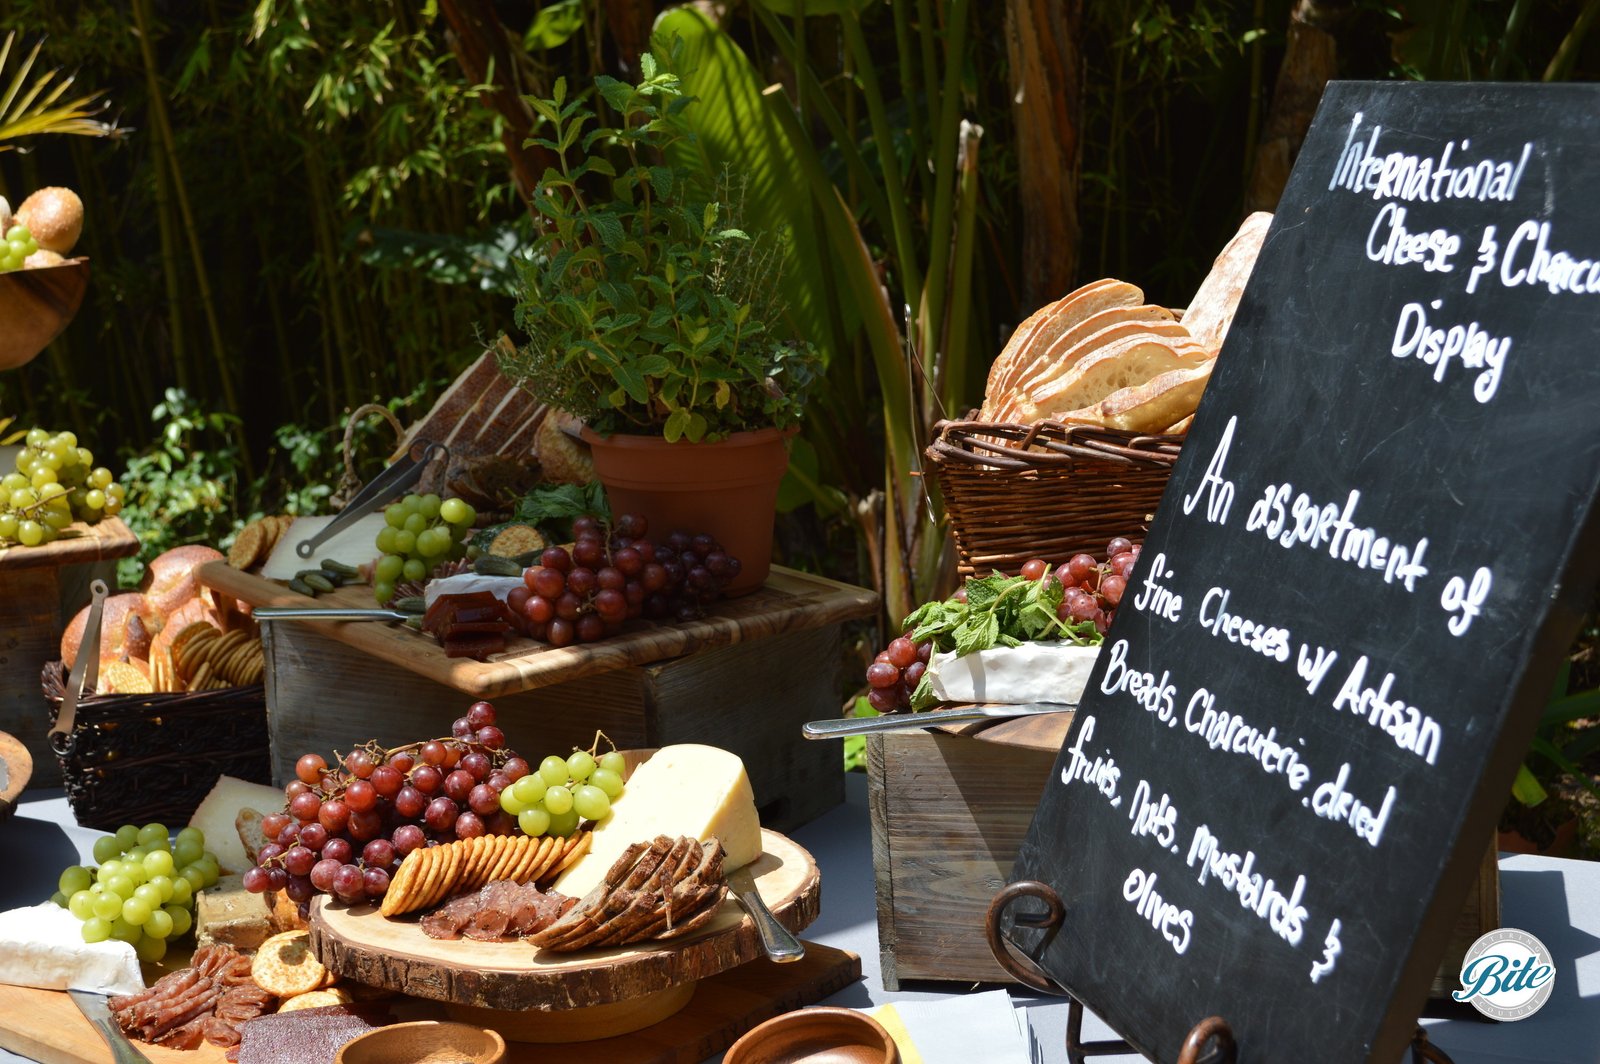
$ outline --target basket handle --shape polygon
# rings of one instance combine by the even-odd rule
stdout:
[[[61,757],[70,756],[75,746],[74,728],[76,707],[82,691],[96,687],[100,651],[102,610],[109,589],[103,580],[97,579],[91,583],[92,598],[83,638],[80,644],[76,660],[67,679],[62,702],[55,724],[48,737],[53,750]]]

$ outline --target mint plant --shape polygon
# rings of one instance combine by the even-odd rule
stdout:
[[[786,335],[777,291],[778,249],[766,238],[740,228],[741,188],[725,173],[705,195],[696,175],[672,164],[673,148],[690,137],[680,117],[693,100],[683,95],[678,77],[648,53],[641,57],[638,85],[601,75],[595,89],[617,118],[616,125],[603,125],[582,98],[568,98],[565,79],[557,79],[550,99],[529,99],[538,118],[536,142],[560,159],[541,178],[533,200],[546,225],[523,266],[516,320],[527,342],[501,357],[502,368],[542,401],[582,416],[597,433],[661,433],[669,442],[715,440],[735,431],[796,425],[819,367],[811,346]]]

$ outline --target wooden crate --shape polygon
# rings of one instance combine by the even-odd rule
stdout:
[[[442,735],[473,700],[489,697],[513,746],[531,759],[592,744],[597,728],[619,747],[652,747],[695,741],[727,748],[744,758],[764,825],[787,832],[843,801],[843,781],[837,745],[803,741],[802,723],[837,716],[841,683],[840,622],[876,611],[873,593],[776,567],[765,589],[719,606],[704,620],[671,626],[644,625],[600,643],[557,650],[520,640],[488,663],[446,658],[433,639],[397,626],[368,623],[275,622],[264,626],[266,685],[274,780],[286,783],[300,754],[345,749],[372,738],[389,746]],[[306,599],[274,584],[212,562],[200,570],[203,582],[255,604],[306,604]],[[371,592],[352,586],[317,601],[354,604]]]
[[[136,554],[140,543],[119,518],[110,518],[91,526],[73,525],[82,535],[40,547],[0,550],[0,731],[11,733],[25,745],[33,760],[32,786],[58,786],[62,779],[59,765],[47,742],[49,719],[40,685],[40,674],[45,664],[58,658],[61,635],[67,623],[90,599],[89,584],[98,577],[115,589],[115,559]]]
[[[1006,884],[1073,714],[1066,713],[879,736],[868,740],[868,783],[882,976],[885,989],[898,990],[903,980],[1011,982],[990,953],[984,935],[985,914],[994,895]],[[1459,988],[1459,972],[1466,949],[1482,933],[1500,925],[1496,847],[1489,846],[1432,986],[1434,998]]]

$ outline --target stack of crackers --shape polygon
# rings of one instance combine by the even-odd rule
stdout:
[[[274,515],[264,517],[248,524],[241,530],[227,552],[227,561],[234,569],[249,570],[265,563],[270,557],[276,545],[294,521],[294,517],[287,515]]]
[[[222,689],[262,683],[265,668],[262,643],[240,629],[224,633],[207,622],[195,622],[182,629],[164,651],[152,653],[149,663],[150,676],[146,678],[135,669],[129,669],[133,676],[123,676],[115,664],[106,668],[104,675],[118,693],[176,693]],[[144,683],[143,692],[122,684],[135,684],[134,675]]]
[[[251,978],[261,989],[280,997],[278,1012],[345,1004],[356,999],[357,994],[339,984],[338,976],[321,964],[310,947],[308,931],[294,930],[273,936],[265,941],[257,951],[252,961]],[[363,998],[372,996],[369,987],[357,991]]]
[[[478,889],[491,882],[504,880],[539,884],[550,881],[587,852],[592,835],[586,829],[566,838],[557,836],[489,835],[414,850],[402,861],[381,901],[380,914],[387,917],[429,908],[454,895]]]
[[[1170,309],[1148,303],[1139,287],[1115,279],[1096,281],[1039,310],[1019,327],[991,367],[979,420],[1026,425],[1045,420],[1093,425],[1136,432],[1184,433],[1202,394],[1271,220],[1269,213],[1251,215],[1218,258],[1182,319]]]

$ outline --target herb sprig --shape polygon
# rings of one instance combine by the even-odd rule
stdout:
[[[1102,638],[1093,621],[1065,622],[1056,615],[1064,597],[1065,587],[1052,573],[1038,580],[996,573],[986,577],[969,579],[965,585],[965,602],[954,598],[926,603],[904,619],[903,627],[917,644],[931,639],[937,652],[955,652],[958,657],[1000,646],[1017,647],[1026,642],[1061,641],[1083,646],[1100,645]],[[910,698],[913,711],[924,709],[938,701],[932,692],[931,677],[926,672]]]

